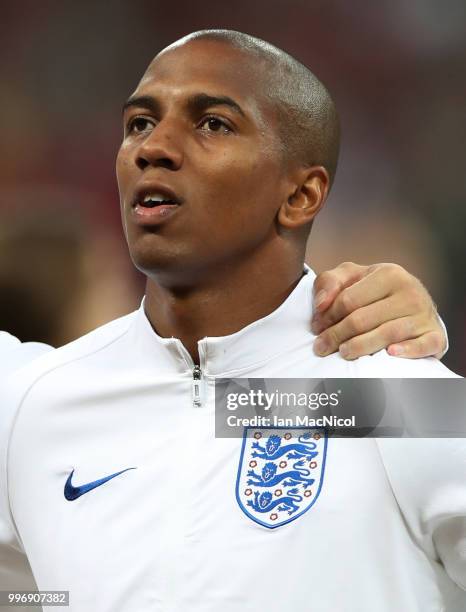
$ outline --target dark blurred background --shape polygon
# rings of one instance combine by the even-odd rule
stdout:
[[[159,49],[192,30],[214,27],[237,29],[270,41],[304,62],[322,79],[334,96],[342,118],[343,143],[338,174],[331,196],[312,232],[307,261],[317,272],[346,260],[368,263],[396,261],[420,277],[430,290],[449,329],[451,348],[444,362],[456,371],[466,375],[466,206],[466,2],[462,0],[383,0],[373,3],[362,0],[269,0],[226,2],[180,0],[170,3],[155,0],[56,2],[25,0],[18,4],[2,2],[0,22],[1,111],[0,218],[0,326],[26,340],[43,340],[58,346],[137,306],[144,287],[129,263],[120,226],[114,160],[122,134],[121,105],[135,87],[146,66]]]

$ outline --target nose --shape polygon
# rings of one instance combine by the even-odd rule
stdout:
[[[183,160],[183,153],[180,145],[175,122],[167,120],[162,120],[156,125],[148,136],[142,142],[137,151],[136,164],[142,171],[148,166],[168,168],[170,170],[177,170],[181,167]]]

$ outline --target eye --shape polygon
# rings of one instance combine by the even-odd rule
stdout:
[[[129,133],[134,133],[138,134],[143,133],[150,130],[154,126],[153,122],[146,118],[141,116],[136,116],[128,122],[127,129]]]
[[[217,117],[211,116],[203,119],[199,126],[201,129],[201,131],[207,132],[224,133],[224,134],[232,132],[232,129],[228,126],[226,122]]]

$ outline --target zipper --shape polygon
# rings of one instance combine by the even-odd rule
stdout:
[[[193,384],[192,388],[193,406],[196,407],[200,407],[202,404],[202,395],[201,391],[202,379],[202,373],[201,369],[199,365],[195,365],[193,369]]]

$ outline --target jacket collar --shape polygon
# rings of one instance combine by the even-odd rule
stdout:
[[[206,337],[198,342],[201,369],[205,375],[226,376],[241,370],[246,370],[279,356],[283,352],[305,341],[311,342],[310,322],[312,314],[312,289],[316,274],[305,264],[304,269],[305,274],[285,301],[272,313],[251,323],[239,331],[230,335],[219,337]],[[163,338],[154,331],[145,313],[143,300],[134,322],[132,333],[138,352],[142,351],[145,362],[150,361],[156,371],[163,373],[184,373],[193,369],[194,364],[190,355],[178,338]]]

